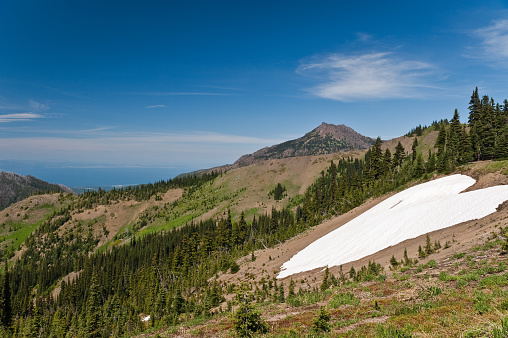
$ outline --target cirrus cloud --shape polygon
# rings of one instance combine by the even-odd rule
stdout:
[[[25,121],[30,121],[34,119],[43,118],[45,117],[42,115],[29,112],[25,113],[20,113],[4,114],[0,114],[0,123],[16,122]]]
[[[508,59],[508,19],[503,20],[496,20],[489,26],[478,29],[474,31],[474,35],[482,39],[482,46],[483,56],[492,59]]]
[[[436,68],[427,62],[401,60],[392,53],[385,52],[383,53],[369,53],[361,55],[355,55],[333,54],[325,57],[315,58],[310,62],[304,63],[297,69],[298,73],[315,78],[319,84],[308,91],[319,97],[341,101],[355,101],[363,99],[419,98],[423,97],[422,89],[435,87],[431,84],[430,75],[434,75]]]
[[[168,106],[161,104],[157,105],[153,105],[147,106],[145,108],[151,109],[158,108],[165,108]]]

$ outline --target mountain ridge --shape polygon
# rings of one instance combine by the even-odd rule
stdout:
[[[228,164],[207,169],[203,169],[196,171],[179,175],[178,177],[182,177],[190,175],[198,175],[215,171],[224,172],[268,160],[279,159],[291,157],[304,156],[323,155],[335,153],[367,149],[375,143],[375,139],[360,134],[350,127],[343,124],[337,125],[322,122],[319,126],[313,129],[301,137],[293,140],[289,140],[282,143],[262,148],[250,154],[243,155],[232,164]]]
[[[33,194],[38,193],[51,191],[52,192],[63,192],[75,194],[71,189],[63,185],[57,184],[52,184],[29,175],[25,176],[10,172],[2,171],[0,173],[0,211],[12,204],[23,200]]]

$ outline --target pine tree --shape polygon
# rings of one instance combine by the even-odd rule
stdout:
[[[480,122],[476,127],[479,138],[480,150],[481,154],[480,159],[491,159],[494,157],[495,147],[496,131],[494,127],[494,123],[495,118],[494,113],[494,102],[490,100],[486,94],[482,99],[482,105],[481,109]]]
[[[415,175],[415,178],[419,178],[420,177],[425,173],[425,169],[424,164],[423,157],[421,153],[418,153],[416,159],[414,175]]]
[[[278,300],[280,303],[284,303],[285,301],[284,287],[284,283],[281,282],[281,284],[279,288],[279,293]]]
[[[473,151],[471,140],[471,138],[469,134],[466,130],[466,126],[464,126],[461,134],[461,138],[459,146],[459,161],[458,159],[459,164],[464,164],[470,162],[474,160]]]
[[[412,264],[412,260],[408,257],[407,249],[405,248],[403,256],[404,261],[404,265],[410,265]]]
[[[481,146],[480,142],[481,134],[481,103],[478,92],[477,86],[471,97],[469,108],[469,117],[468,121],[470,126],[470,132],[471,140],[474,156],[476,160],[481,160]]]
[[[386,172],[390,171],[393,165],[392,162],[392,156],[390,150],[387,148],[384,154],[384,172]]]
[[[313,320],[312,329],[313,331],[318,333],[325,332],[329,332],[331,328],[329,322],[331,318],[331,317],[330,313],[326,310],[326,308],[322,306],[319,311],[317,315]]]
[[[413,141],[412,148],[412,162],[414,162],[417,158],[417,153],[416,149],[418,145],[418,141],[416,136]]]
[[[351,279],[355,280],[357,275],[355,270],[353,266],[351,266],[351,268],[349,272],[349,275]]]
[[[393,254],[390,260],[390,263],[394,268],[398,266],[399,262],[397,260]]]
[[[428,255],[432,254],[434,251],[432,247],[431,240],[430,241],[430,236],[427,234],[426,238],[425,253]]]
[[[445,129],[446,128],[441,128],[439,131],[437,139],[435,145],[433,146],[439,150],[440,150],[444,151],[445,149],[447,137],[447,133]]]
[[[384,174],[384,157],[381,148],[382,141],[379,136],[375,143],[372,147],[368,152],[368,156],[366,155],[365,161],[368,169],[367,174],[367,180],[372,183],[376,180],[382,175]]]
[[[296,296],[295,295],[295,283],[293,279],[291,277],[288,290],[288,298]]]
[[[6,328],[10,328],[12,316],[11,293],[10,280],[10,275],[8,267],[8,263],[9,262],[5,261],[5,270],[2,276],[1,281],[1,287],[2,287],[0,295],[0,324]]]
[[[233,320],[234,324],[234,328],[237,334],[241,337],[252,337],[256,333],[266,333],[268,330],[268,325],[261,319],[260,312],[256,311],[250,300],[248,294],[242,294],[237,297],[240,298],[240,305],[235,313]]]
[[[459,162],[459,145],[462,138],[462,128],[460,124],[459,115],[456,108],[454,114],[450,122],[450,131],[447,144],[447,150],[450,155],[450,160],[453,164]]]
[[[436,154],[429,149],[428,160],[426,164],[426,172],[431,173],[436,170],[436,160],[437,162]]]
[[[426,257],[427,257],[427,255],[420,245],[418,249],[418,257],[422,259]]]
[[[100,286],[98,281],[96,272],[94,270],[90,283],[89,294],[88,299],[86,303],[86,326],[87,332],[90,337],[97,337],[101,336],[101,316],[100,311],[101,307],[101,303]]]
[[[393,160],[392,163],[394,167],[400,167],[402,164],[404,160],[405,156],[405,150],[401,143],[399,141],[395,149],[395,152],[393,156]]]
[[[36,299],[35,299],[33,307],[33,315],[30,329],[32,338],[33,337],[40,337],[41,330],[42,324],[42,320],[41,309],[40,300]]]
[[[320,289],[321,291],[325,291],[329,286],[329,270],[328,265],[325,269],[325,270],[322,283],[321,282]]]

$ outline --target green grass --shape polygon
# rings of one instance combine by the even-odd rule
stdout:
[[[291,306],[294,307],[314,304],[318,302],[320,302],[326,299],[326,298],[333,292],[329,289],[322,292],[318,291],[319,292],[314,292],[306,293],[287,298],[286,303]]]
[[[358,305],[360,302],[359,298],[355,297],[352,293],[348,292],[344,293],[340,293],[336,295],[333,296],[330,300],[328,306],[333,309],[343,305]]]
[[[7,226],[12,230],[7,234],[1,236],[2,242],[0,242],[2,244],[2,250],[5,252],[13,252],[17,251],[28,236],[44,222],[52,211],[56,210],[56,206],[46,204],[39,206],[34,208],[39,210],[43,209],[46,211],[42,219],[37,222],[33,223],[26,223],[22,221],[18,222],[8,221],[5,225],[3,231]]]
[[[246,220],[250,220],[252,219],[254,215],[258,215],[259,209],[260,208],[251,208],[244,212],[244,217]]]
[[[467,254],[463,253],[458,253],[456,254],[455,255],[454,253],[453,258],[458,259],[462,258]]]
[[[483,163],[479,171],[482,174],[492,173],[500,171],[503,175],[508,175],[508,160],[497,160],[499,161],[494,161],[487,163]],[[474,162],[473,164],[467,165],[463,168],[468,169],[469,169],[475,165]]]
[[[482,288],[485,288],[500,287],[508,285],[508,278],[504,275],[500,276],[498,275],[494,275],[492,276],[486,277],[479,282],[478,286]]]
[[[146,228],[136,233],[136,237],[142,237],[147,234],[167,230],[165,231],[170,230],[183,225],[187,223],[197,216],[199,216],[199,214],[189,214],[182,216],[175,219],[164,224],[160,225],[150,225]]]

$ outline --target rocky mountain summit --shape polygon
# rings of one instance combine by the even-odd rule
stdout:
[[[334,125],[323,122],[322,124],[300,138],[284,142],[280,144],[263,148],[251,154],[241,156],[234,164],[238,167],[241,167],[265,160],[286,158],[288,157],[318,155],[328,154],[343,151],[350,151],[366,149],[375,143],[374,139],[364,136],[358,133],[351,128],[344,125]]]
[[[330,124],[323,122],[321,125],[299,138],[268,147],[263,148],[251,154],[247,154],[242,156],[232,164],[220,166],[210,169],[197,171],[191,174],[208,173],[214,171],[227,171],[267,160],[301,156],[323,155],[333,153],[367,149],[375,143],[375,139],[361,135],[351,128],[343,124],[339,125]]]

